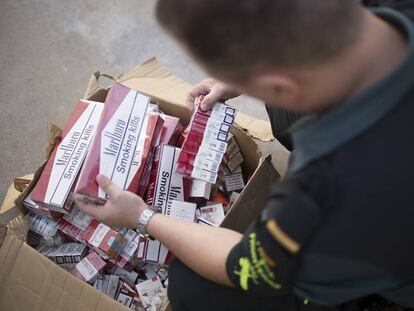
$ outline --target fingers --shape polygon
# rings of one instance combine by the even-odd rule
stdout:
[[[207,111],[211,109],[221,98],[223,94],[222,95],[222,91],[218,88],[212,88],[211,92],[207,95],[204,98],[201,102],[201,109],[205,111]]]
[[[122,192],[122,190],[113,183],[110,179],[105,176],[101,175],[96,176],[96,180],[98,184],[110,198],[114,198]]]
[[[196,98],[197,98],[202,95],[206,95],[210,92],[211,88],[211,86],[206,81],[202,81],[191,89],[191,90],[187,96],[186,101],[186,106],[191,112],[194,108]]]
[[[92,200],[88,197],[81,194],[74,194],[73,198],[77,207],[83,212],[87,214],[100,221],[103,217],[104,207],[103,205],[99,205],[92,203],[91,204]]]

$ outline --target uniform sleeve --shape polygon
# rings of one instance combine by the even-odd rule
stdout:
[[[325,212],[332,200],[331,195],[333,191],[333,183],[326,178],[317,173],[306,173],[298,176],[289,178],[275,185],[268,202],[259,219],[253,224],[248,229],[244,234],[242,241],[233,248],[228,256],[226,266],[229,277],[234,285],[253,295],[265,296],[280,295],[291,292],[294,284],[300,263],[300,256],[303,247],[317,229]]]

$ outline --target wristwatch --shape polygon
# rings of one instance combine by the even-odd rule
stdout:
[[[140,215],[138,219],[138,223],[137,232],[142,234],[145,235],[147,234],[147,226],[152,216],[159,212],[157,211],[159,210],[155,210],[148,207],[146,207],[142,213]]]

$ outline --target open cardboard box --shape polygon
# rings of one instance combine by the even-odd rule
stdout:
[[[130,310],[72,275],[33,249],[24,242],[27,231],[22,204],[23,199],[35,184],[44,166],[43,164],[34,174],[15,179],[14,185],[10,187],[0,211],[0,310],[17,311],[95,310],[104,311]],[[280,177],[270,162],[270,157],[263,159],[260,151],[253,138],[265,141],[270,140],[272,136],[269,125],[264,121],[254,119],[239,112],[232,131],[243,153],[245,169],[253,175],[222,223],[223,227],[243,232],[251,222],[255,220],[264,206],[270,184]],[[154,58],[119,77],[117,81],[127,86],[138,90],[150,96],[153,102],[157,102],[165,113],[179,117],[185,125],[189,122],[191,115],[185,106],[185,98],[191,86],[173,75]],[[104,102],[108,89],[98,85],[101,74],[97,72],[91,77],[84,98]],[[49,125],[49,142],[47,152],[48,157],[59,134],[58,128]]]

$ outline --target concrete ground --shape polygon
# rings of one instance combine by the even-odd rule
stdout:
[[[153,17],[154,0],[141,0],[105,1],[91,0],[87,1],[75,0],[0,0],[0,173],[0,203],[7,188],[14,178],[34,171],[42,161],[46,142],[46,123],[50,121],[59,124],[64,124],[76,100],[82,96],[90,74],[98,69],[113,75],[118,75],[153,56],[155,56],[174,73],[194,84],[206,76],[159,27]],[[287,151],[276,142],[261,145],[264,153],[273,153],[275,166],[283,173],[288,155]],[[241,98],[234,103],[239,109],[259,118],[266,119],[266,112],[261,104],[251,99]]]

